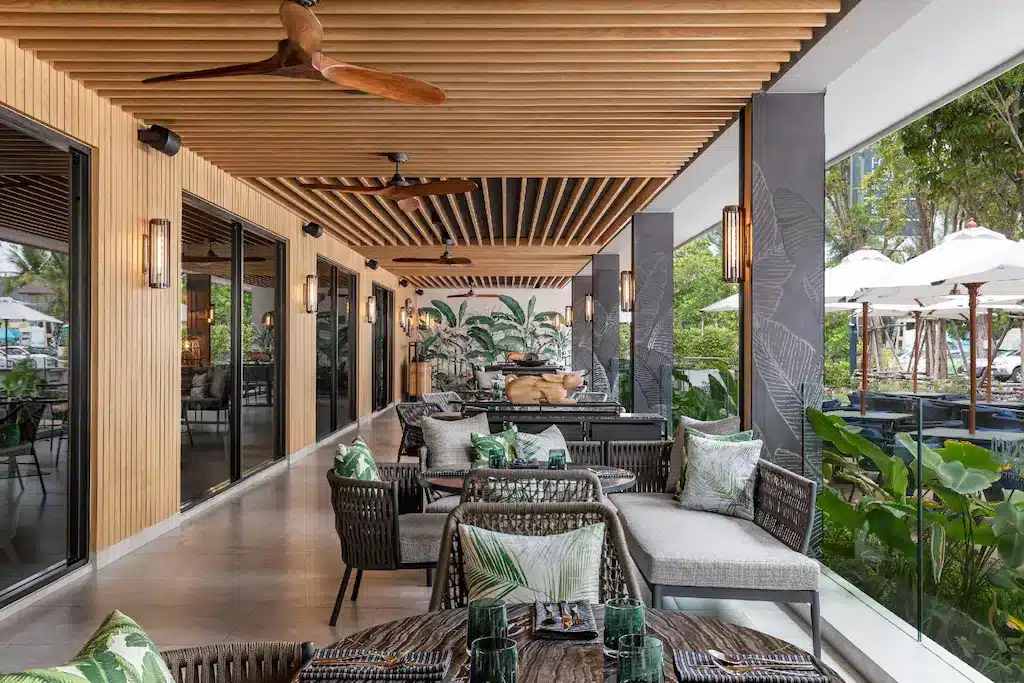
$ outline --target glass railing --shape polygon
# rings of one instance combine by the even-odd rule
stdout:
[[[963,395],[920,385],[918,391],[894,389],[837,395],[829,391],[819,412],[813,400],[806,400],[808,437],[805,441],[805,460],[820,466],[819,528],[814,549],[822,563],[905,622],[911,632],[931,639],[996,683],[1024,681],[1024,511],[1024,401],[996,396],[992,401],[978,400],[975,431],[969,430],[969,402]]]

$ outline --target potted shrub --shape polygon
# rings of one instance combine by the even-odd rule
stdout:
[[[12,369],[8,371],[3,380],[3,387],[8,399],[29,398],[37,396],[42,379],[40,373],[32,365],[28,359],[16,362]],[[18,445],[21,441],[21,433],[20,424],[23,418],[22,412],[19,407],[15,412],[13,422],[4,423],[0,432],[0,441],[5,447]]]

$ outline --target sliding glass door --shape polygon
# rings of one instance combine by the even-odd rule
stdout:
[[[394,295],[392,291],[374,282],[373,293],[373,300],[368,306],[368,313],[373,320],[373,378],[372,382],[373,394],[372,406],[375,412],[383,409],[389,405],[393,396],[393,365],[394,305]]]
[[[317,261],[318,290],[317,295],[316,376],[316,433],[318,441],[353,422],[356,417],[355,379],[354,375],[357,326],[352,318],[353,302],[356,289],[356,275],[322,258]]]
[[[182,212],[181,393],[181,499],[183,506],[205,498],[284,455],[282,376],[284,305],[283,300],[284,244],[270,235],[191,195],[185,195]]]

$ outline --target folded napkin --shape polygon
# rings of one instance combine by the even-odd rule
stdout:
[[[441,652],[387,652],[370,649],[338,649],[329,648],[316,650],[312,659],[295,676],[296,683],[328,681],[413,681],[429,683],[444,680],[453,659],[451,651]]]
[[[564,603],[552,602],[535,602],[534,631],[534,636],[540,639],[563,640],[590,640],[598,637],[598,631],[592,607],[587,601]],[[578,614],[579,622],[566,628],[562,615],[567,615],[571,618]],[[547,623],[544,622],[552,617],[554,621]]]
[[[813,665],[814,670],[784,670],[776,668],[762,668],[743,673],[731,667],[720,668],[709,654],[705,652],[677,651],[673,652],[675,664],[681,682],[782,683],[830,683],[831,678],[822,671],[817,660],[806,654],[791,655],[775,654],[750,654],[724,653],[730,658],[750,666],[795,664],[800,665]]]

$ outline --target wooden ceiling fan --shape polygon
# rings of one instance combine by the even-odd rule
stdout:
[[[477,293],[471,288],[466,293],[462,294],[456,294],[450,295],[446,298],[458,299],[456,298],[500,298],[500,295],[496,294],[481,294]]]
[[[439,105],[445,101],[446,95],[443,90],[427,82],[405,76],[346,63],[322,54],[323,27],[311,10],[320,0],[283,0],[278,13],[288,37],[279,42],[277,52],[270,58],[256,62],[153,77],[143,80],[145,84],[235,76],[258,75],[329,81],[348,89],[410,104],[421,105]]]
[[[299,183],[299,187],[306,189],[335,191],[341,193],[371,195],[395,201],[402,210],[408,212],[425,207],[420,197],[467,193],[477,190],[477,184],[471,181],[462,179],[452,179],[422,183],[418,183],[408,180],[401,175],[400,165],[410,160],[407,152],[389,152],[381,154],[395,164],[395,172],[390,182],[382,187],[348,186],[335,183]]]
[[[442,265],[456,267],[467,266],[472,264],[472,260],[464,257],[454,257],[451,253],[451,248],[454,244],[454,241],[450,239],[444,239],[445,248],[443,254],[438,258],[400,257],[391,259],[394,263],[415,264],[427,264]]]

